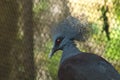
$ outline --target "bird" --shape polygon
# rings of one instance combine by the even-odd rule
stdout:
[[[62,21],[58,23],[58,24],[51,28],[51,34],[53,42],[53,49],[52,47],[51,51],[49,55],[49,58],[51,58],[57,51],[62,50],[62,54],[59,65],[58,72],[58,80],[120,80],[120,75],[117,70],[113,67],[111,63],[108,62],[108,61],[101,57],[96,54],[91,53],[87,52],[83,52],[76,47],[75,41],[87,41],[90,36],[90,30],[87,23],[82,24],[80,20],[72,16],[69,16]]]

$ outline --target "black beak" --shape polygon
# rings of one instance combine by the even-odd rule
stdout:
[[[54,45],[50,53],[49,54],[49,58],[51,58],[58,49],[57,50],[55,46]]]

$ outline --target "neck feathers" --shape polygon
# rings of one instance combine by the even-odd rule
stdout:
[[[74,43],[70,43],[66,45],[63,50],[61,61],[61,63],[65,61],[67,59],[71,57],[81,53]]]

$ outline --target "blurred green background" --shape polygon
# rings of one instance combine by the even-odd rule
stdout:
[[[82,23],[86,23],[86,21],[88,21],[91,28],[91,33],[92,33],[89,39],[85,42],[76,42],[77,46],[81,51],[90,52],[99,55],[103,57],[108,61],[120,72],[120,18],[120,1],[118,0],[100,0],[102,1],[96,0],[44,0],[1,0],[0,3],[0,80],[57,80],[57,71],[59,66],[59,62],[62,51],[58,51],[50,60],[48,57],[48,55],[52,47],[53,43],[51,39],[50,32],[51,27],[58,23],[62,20],[66,18],[67,16],[71,15],[80,19]]]

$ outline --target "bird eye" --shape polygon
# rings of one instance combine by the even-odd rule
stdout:
[[[60,38],[59,38],[56,40],[56,44],[59,45],[63,39],[61,36]]]
[[[57,39],[56,42],[58,44],[60,44],[61,40],[62,39]]]

